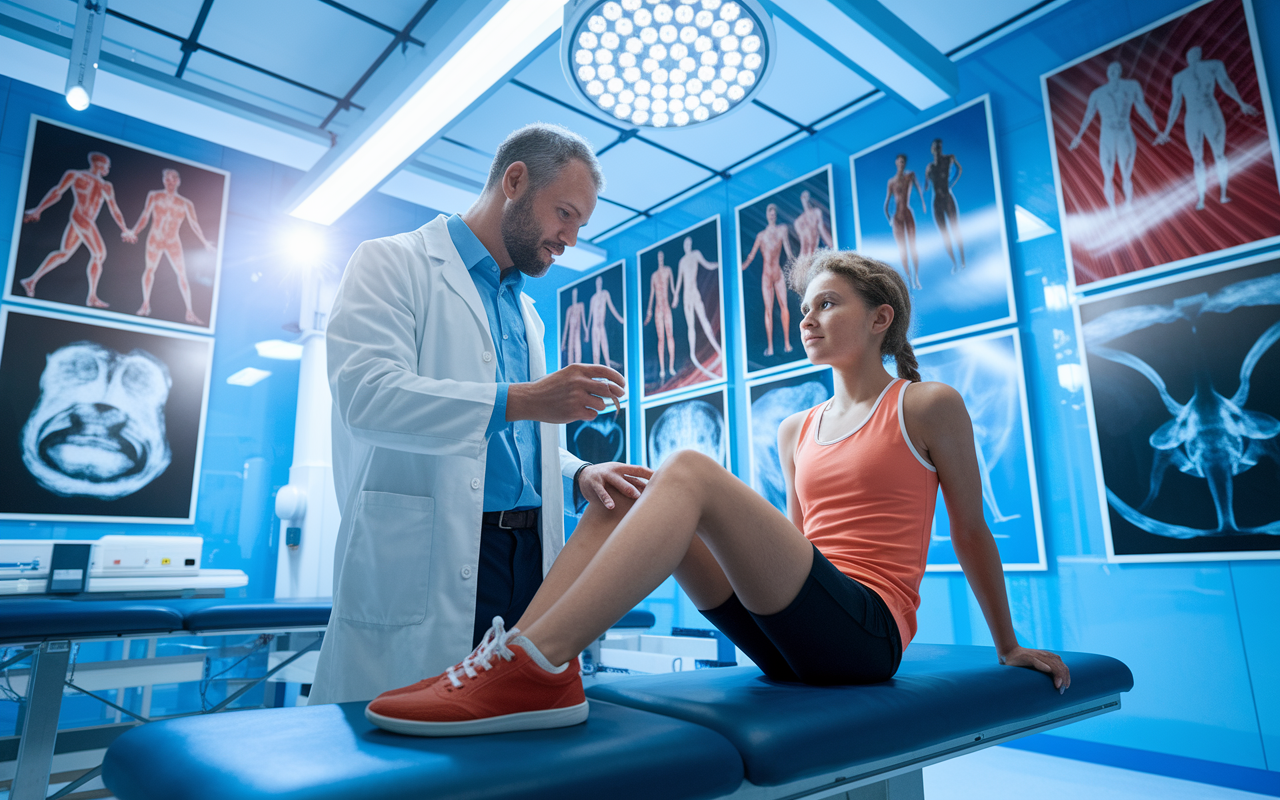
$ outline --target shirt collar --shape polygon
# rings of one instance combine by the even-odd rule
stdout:
[[[447,218],[447,227],[451,238],[466,268],[474,274],[479,273],[491,285],[505,284],[518,294],[523,291],[525,276],[519,269],[510,269],[500,274],[495,260],[483,244],[465,222],[458,213]]]

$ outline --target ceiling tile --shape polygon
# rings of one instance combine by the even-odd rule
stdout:
[[[407,75],[402,75],[407,66],[422,52],[422,47],[410,44],[406,47],[399,47],[395,49],[352,97],[352,102],[368,108],[375,102],[381,92],[394,83],[399,88],[401,82]],[[366,66],[372,66],[373,60]]]
[[[614,141],[618,137],[614,131],[603,125],[536,95],[507,83],[468,115],[454,122],[444,135],[487,153],[494,153],[501,142],[509,133],[529,123],[540,122],[560,124],[581,135],[597,150]]]
[[[197,52],[191,58],[184,79],[233,97],[311,125],[317,125],[332,108],[333,102],[323,97],[204,52]]]
[[[393,38],[390,34],[316,0],[219,0],[213,4],[200,38],[200,43],[255,65],[340,97],[348,91]]]
[[[631,140],[607,151],[600,159],[606,179],[605,196],[637,209],[649,208],[674,195],[687,189],[693,184],[710,176],[709,172],[642,142]]]
[[[634,212],[615,205],[602,198],[597,204],[588,224],[579,231],[579,238],[589,240],[602,234],[614,226],[633,217]]]
[[[532,62],[516,76],[517,79],[557,98],[577,108],[581,108],[584,113],[590,113],[582,104],[570,87],[560,63],[560,43],[558,39],[553,45],[549,46]]]
[[[202,5],[202,0],[166,0],[160,3],[153,0],[111,0],[109,8],[114,11],[157,27],[168,32],[185,38],[190,35]],[[106,33],[111,31],[109,21]]]
[[[757,96],[760,101],[803,124],[810,124],[851,100],[876,88],[782,21],[774,20],[778,41],[777,53],[778,59]]]
[[[662,145],[717,170],[724,169],[781,139],[797,131],[797,127],[755,106],[748,106],[737,110],[722,119],[694,125],[687,128],[645,129],[641,134],[644,138]]]
[[[341,0],[341,4],[397,30],[402,30],[424,4],[424,0]]]
[[[985,0],[980,3],[921,2],[917,0],[882,0],[883,5],[910,26],[938,50],[945,53],[952,50],[1038,4],[1038,0]]]
[[[485,183],[493,154],[480,153],[445,139],[435,141],[418,155],[418,160],[427,166],[436,168],[465,179],[481,184]]]
[[[101,50],[131,62],[171,75],[175,72],[182,55],[180,42],[114,17],[107,17]]]

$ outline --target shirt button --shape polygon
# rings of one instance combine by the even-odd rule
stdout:
[[[505,340],[509,339],[509,337],[507,334],[503,334],[502,338]]]
[[[486,351],[482,354],[482,359],[485,363],[492,361],[492,356],[490,352]]]
[[[481,481],[477,478],[473,478],[471,482],[471,488],[476,489],[480,489]]]
[[[472,573],[472,569],[468,566],[465,566],[461,568],[460,574],[463,579],[469,579]]]

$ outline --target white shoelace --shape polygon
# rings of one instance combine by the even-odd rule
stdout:
[[[447,676],[454,688],[461,688],[463,684],[458,675],[463,674],[470,678],[478,677],[477,666],[487,671],[492,668],[492,657],[497,656],[508,662],[514,658],[514,652],[507,647],[507,641],[520,634],[518,628],[506,632],[501,616],[495,616],[492,621],[492,627],[487,631],[480,644],[467,658],[447,671]]]

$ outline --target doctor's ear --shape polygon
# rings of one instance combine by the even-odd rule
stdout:
[[[509,165],[504,173],[502,185],[503,191],[508,200],[518,200],[529,188],[529,176],[528,169],[525,163],[521,161],[516,161]]]

